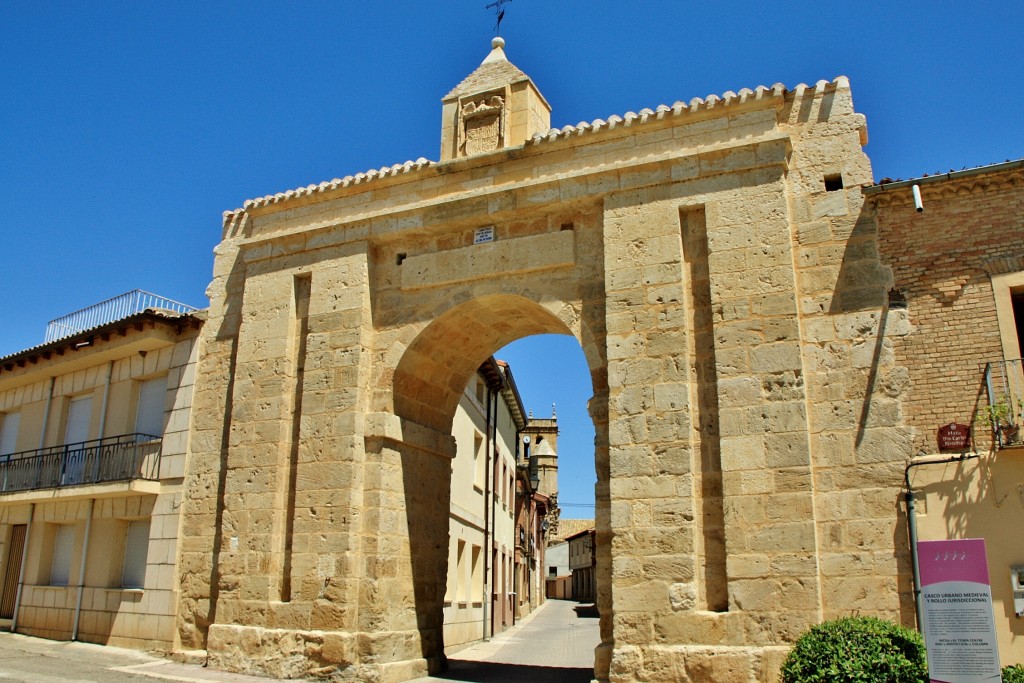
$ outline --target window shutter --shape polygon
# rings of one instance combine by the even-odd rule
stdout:
[[[129,521],[126,540],[122,580],[122,588],[143,588],[146,570],[150,529],[150,520]]]
[[[20,423],[20,413],[14,412],[1,415],[2,424],[0,422],[0,455],[10,454],[16,452],[16,447],[17,435]]]
[[[68,524],[58,526],[54,541],[49,584],[56,586],[67,586],[70,573],[71,559],[75,537],[75,526]]]
[[[163,432],[164,413],[167,393],[167,376],[142,382],[140,386],[135,432],[155,436],[162,436]]]
[[[89,440],[89,429],[92,411],[91,396],[81,396],[71,400],[68,409],[67,423],[65,433],[65,444],[79,443]]]

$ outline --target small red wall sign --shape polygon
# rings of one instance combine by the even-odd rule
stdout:
[[[938,433],[938,445],[940,451],[963,451],[969,449],[970,439],[970,426],[956,423],[950,423],[939,428]]]

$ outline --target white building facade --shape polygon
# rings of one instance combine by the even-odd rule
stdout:
[[[485,362],[466,387],[454,417],[452,434],[457,444],[457,454],[452,463],[452,479],[448,576],[444,607],[444,642],[446,652],[450,653],[502,631],[513,624],[514,581],[513,576],[515,551],[514,528],[516,452],[518,434],[525,424],[523,408],[507,365],[491,359]]]
[[[29,635],[170,652],[179,646],[175,624],[180,586],[177,569],[182,536],[181,509],[199,332],[204,316],[201,312],[150,306],[149,294],[133,292],[104,303],[115,315],[86,329],[64,329],[40,346],[0,358],[0,613],[0,619],[10,630]]]

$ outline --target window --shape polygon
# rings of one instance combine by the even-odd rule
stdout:
[[[1020,359],[1024,353],[1024,271],[992,275],[992,284],[995,300],[997,317],[1003,350],[1004,360]]]
[[[1009,404],[1015,407],[1017,402],[1024,394],[1024,364],[1020,360],[1024,354],[1024,271],[992,274],[991,279],[1002,348],[1005,365],[1005,389]]]
[[[124,588],[140,589],[144,587],[150,531],[150,519],[129,522],[127,530],[121,585]]]
[[[1011,291],[1012,310],[1014,319],[1014,329],[1018,344],[1018,351],[1024,355],[1024,288],[1020,291]]]
[[[89,439],[90,423],[92,415],[92,399],[90,395],[73,398],[68,405],[67,421],[65,429],[65,444],[79,444]],[[86,451],[82,448],[69,450],[66,458],[63,484],[70,485],[82,482],[85,469]]]
[[[164,429],[164,416],[167,391],[167,376],[159,378],[141,382],[139,388],[139,393],[135,427],[137,433],[155,436],[162,436]]]
[[[473,602],[481,602],[483,599],[483,580],[481,556],[481,546],[472,546],[471,563],[471,594]]]
[[[17,452],[17,436],[20,423],[20,413],[16,412],[0,414],[0,456]]]
[[[457,540],[457,547],[456,578],[456,585],[455,596],[458,601],[464,601],[468,600],[468,584],[466,575],[465,548],[466,545],[464,540]]]
[[[824,175],[824,184],[826,192],[834,192],[843,189],[844,185],[841,174]]]
[[[68,405],[67,420],[65,430],[64,444],[79,443],[89,440],[89,436],[92,407],[91,395],[72,398]]]
[[[507,509],[507,489],[503,484],[507,479],[507,466],[503,459],[501,466],[501,472],[500,479],[495,482],[496,489],[500,489],[501,493],[501,502],[503,507]]]
[[[475,469],[474,478],[474,486],[482,490],[484,481],[485,473],[484,440],[483,435],[478,432],[474,435],[474,465]]]
[[[50,568],[49,585],[56,586],[67,586],[70,574],[71,560],[75,538],[75,526],[68,524],[58,526],[55,534]]]
[[[501,472],[499,467],[499,463],[502,459],[500,452],[496,447],[493,454],[494,455],[493,472],[491,473],[491,495],[496,501],[500,493],[501,487],[500,483]]]
[[[557,570],[558,570],[557,566],[549,566],[549,578],[553,578],[557,577]]]

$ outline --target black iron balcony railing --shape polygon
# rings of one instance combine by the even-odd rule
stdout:
[[[162,443],[160,437],[135,433],[0,456],[0,493],[65,487],[133,480],[158,480],[160,475],[160,455]]]
[[[984,377],[987,394],[988,404],[978,412],[981,424],[992,429],[998,448],[1022,444],[1022,423],[1024,423],[1024,361],[1017,359],[989,362],[984,365]]]

